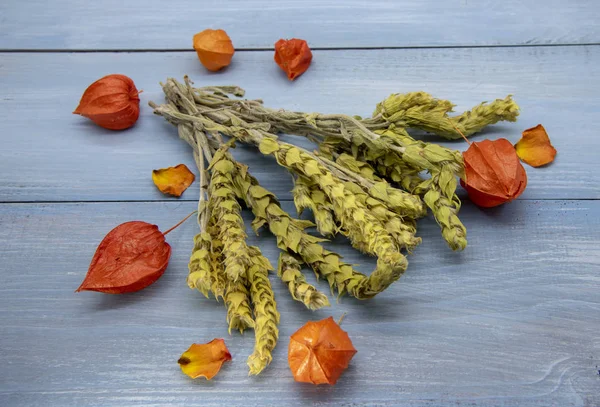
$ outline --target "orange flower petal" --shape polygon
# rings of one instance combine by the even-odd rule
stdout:
[[[556,149],[552,145],[546,131],[543,126],[540,124],[535,127],[525,130],[522,134],[522,138],[515,146],[516,151],[521,160],[533,167],[537,167],[545,165],[553,161],[557,153]]]
[[[183,373],[194,379],[200,377],[204,377],[208,380],[212,379],[220,370],[223,363],[232,359],[231,355],[226,346],[223,339],[214,339],[206,344],[192,344],[190,348],[182,354],[178,362]]]
[[[163,169],[153,170],[152,177],[153,181],[161,192],[179,197],[193,182],[195,178],[194,174],[184,164],[180,164],[175,167],[171,167]]]

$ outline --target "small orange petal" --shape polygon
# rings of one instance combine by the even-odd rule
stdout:
[[[182,354],[178,362],[183,373],[194,379],[200,377],[204,377],[208,380],[212,379],[219,371],[223,363],[232,359],[231,355],[226,346],[223,339],[214,339],[206,344],[192,344],[190,348]]]
[[[157,170],[153,170],[152,177],[153,181],[159,190],[165,194],[168,194],[179,197],[193,182],[195,178],[194,174],[183,163],[176,166]]]
[[[515,146],[516,151],[521,160],[533,167],[537,167],[545,165],[553,161],[557,153],[556,149],[552,145],[546,131],[543,126],[540,124],[535,127],[525,130],[522,134],[522,138]]]

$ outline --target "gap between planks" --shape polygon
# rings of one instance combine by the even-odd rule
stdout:
[[[419,49],[469,49],[492,48],[537,48],[560,47],[576,47],[599,46],[600,42],[593,42],[589,43],[567,43],[545,44],[507,44],[485,45],[451,45],[429,46],[387,46],[379,47],[375,46],[357,47],[311,47],[311,51],[339,51],[372,50],[396,50]],[[188,48],[158,49],[77,49],[66,49],[0,49],[0,53],[154,53],[196,52],[192,49]],[[274,51],[273,47],[265,48],[241,48],[234,50],[237,52],[255,52]]]
[[[167,199],[163,200],[79,200],[57,201],[0,201],[0,205],[14,205],[57,204],[90,204],[113,203],[168,203],[197,202],[199,199],[184,199],[172,200]],[[599,201],[600,198],[550,198],[528,199],[516,199],[515,201],[530,202],[542,201],[545,202],[558,202]],[[279,202],[293,202],[293,199],[286,198],[284,199],[278,199]],[[465,203],[467,200],[463,200]]]

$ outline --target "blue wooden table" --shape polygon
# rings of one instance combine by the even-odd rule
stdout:
[[[149,1],[4,0],[0,6],[0,406],[234,406],[380,406],[600,406],[600,72],[600,4],[597,0],[415,1],[291,1],[287,0]],[[131,295],[115,296],[73,292],[82,281],[97,244],[114,225],[137,218],[167,228],[197,207],[197,182],[179,200],[165,197],[151,184],[151,170],[182,163],[194,168],[191,150],[178,139],[174,128],[153,115],[146,102],[163,100],[159,81],[188,74],[199,85],[236,84],[246,89],[249,98],[262,98],[269,107],[369,115],[376,103],[391,93],[423,90],[456,103],[458,112],[484,100],[512,94],[523,110],[518,122],[498,125],[474,139],[504,137],[516,143],[522,130],[543,122],[559,154],[554,164],[540,169],[527,168],[530,185],[517,202],[485,211],[465,200],[461,216],[468,229],[469,247],[462,253],[450,252],[432,218],[419,224],[423,244],[411,256],[406,276],[378,297],[365,303],[346,298],[314,314],[293,301],[279,281],[273,280],[281,315],[281,338],[271,365],[258,377],[248,377],[245,362],[253,347],[253,335],[227,334],[224,308],[186,287],[187,262],[198,225],[190,221],[168,235],[174,253],[164,277],[147,289]],[[359,350],[347,371],[335,387],[315,387],[294,382],[287,366],[288,337],[306,321],[348,313],[343,325]],[[93,80],[110,73],[126,73],[142,89],[141,118],[133,129],[110,133],[71,113],[84,90]],[[180,372],[176,359],[193,342],[201,343],[223,336],[234,358],[213,381],[191,380]],[[191,47],[191,35],[207,27],[227,29],[237,50],[231,67],[214,75],[203,69]],[[304,37],[314,50],[314,63],[306,74],[291,84],[273,61],[272,45],[279,37]],[[235,153],[292,211],[290,175],[251,148],[240,146]],[[374,264],[340,238],[328,244],[365,272]],[[278,255],[272,235],[250,236],[274,263]],[[463,150],[465,143],[441,143]]]

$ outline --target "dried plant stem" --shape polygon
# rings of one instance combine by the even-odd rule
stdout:
[[[272,357],[271,353],[277,343],[279,332],[277,326],[279,323],[280,315],[276,308],[276,304],[273,292],[268,276],[268,272],[272,267],[267,259],[263,257],[259,249],[255,247],[251,247],[252,261],[253,262],[248,271],[248,275],[250,283],[250,293],[254,310],[255,320],[255,344],[253,353],[249,357],[247,362],[251,375],[258,375],[272,361]]]
[[[301,263],[286,251],[281,251],[278,264],[278,275],[282,281],[286,284],[293,299],[304,304],[309,309],[314,311],[330,304],[326,295],[320,292],[312,285],[307,282],[301,270]]]
[[[322,247],[319,243],[323,240],[304,232],[304,228],[312,223],[295,219],[282,209],[274,194],[262,187],[243,165],[238,165],[239,169],[235,178],[241,197],[252,210],[255,216],[252,226],[256,231],[266,224],[277,239],[277,243],[279,248],[296,254],[320,276],[325,277],[333,293],[334,288],[341,295],[347,293],[359,299],[366,299],[371,298],[384,290],[398,278],[397,274],[386,265],[378,263],[376,270],[367,276],[355,271],[351,265],[343,262],[341,256]]]

